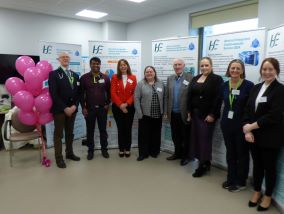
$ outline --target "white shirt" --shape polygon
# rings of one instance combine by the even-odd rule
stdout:
[[[123,74],[122,77],[124,87],[124,89],[127,83],[127,74]]]
[[[255,112],[257,108],[259,103],[260,103],[260,100],[262,96],[265,92],[267,88],[268,88],[270,84],[266,84],[264,82],[261,88],[255,101]]]

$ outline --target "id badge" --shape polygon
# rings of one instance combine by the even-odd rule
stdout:
[[[233,119],[234,112],[233,111],[229,111],[228,114],[228,119]]]
[[[162,92],[162,88],[159,88],[158,86],[157,90],[158,92]]]
[[[105,83],[105,80],[104,79],[100,79],[99,82],[100,83]]]
[[[265,95],[264,97],[260,97],[259,99],[259,103],[266,103],[267,101],[267,97]]]
[[[232,91],[232,95],[240,95],[240,90],[233,89]]]
[[[189,82],[186,80],[185,81],[184,79],[183,84],[187,86],[189,85]]]

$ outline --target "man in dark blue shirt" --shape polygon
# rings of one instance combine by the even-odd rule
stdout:
[[[83,75],[80,80],[81,90],[81,101],[82,111],[84,116],[86,120],[87,132],[87,140],[88,152],[87,159],[92,160],[94,156],[94,138],[95,124],[97,119],[100,133],[100,141],[102,154],[104,158],[109,158],[109,155],[107,151],[108,142],[107,141],[108,135],[106,130],[107,122],[107,114],[109,106],[110,100],[110,80],[108,76],[100,72],[101,61],[98,57],[94,57],[90,59],[90,65],[91,71]]]

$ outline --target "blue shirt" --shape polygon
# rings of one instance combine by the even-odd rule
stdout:
[[[176,79],[173,90],[173,104],[172,111],[175,113],[180,113],[180,89],[183,79],[183,75],[178,78],[177,76]]]

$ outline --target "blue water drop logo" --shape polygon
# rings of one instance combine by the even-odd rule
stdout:
[[[79,56],[80,54],[81,53],[77,50],[76,52],[75,50],[75,56]]]
[[[188,47],[189,50],[194,50],[195,49],[195,45],[192,43],[190,43]]]
[[[260,43],[258,39],[254,39],[252,42],[251,46],[254,48],[256,48],[260,46]]]

